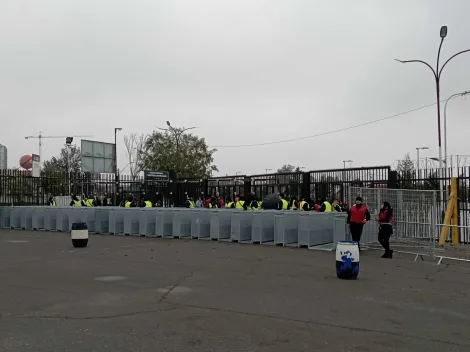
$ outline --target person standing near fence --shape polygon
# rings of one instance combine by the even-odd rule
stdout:
[[[390,246],[389,239],[393,233],[393,229],[392,225],[393,221],[393,210],[388,202],[383,202],[382,206],[380,210],[378,221],[379,225],[378,240],[385,250],[385,252],[382,256],[382,258],[387,258],[392,259],[393,254],[393,250],[390,250]]]
[[[357,242],[360,250],[360,241],[363,230],[364,224],[369,221],[371,217],[369,212],[367,208],[363,203],[362,198],[358,196],[356,199],[356,204],[353,205],[348,212],[347,223],[350,230],[353,241]]]

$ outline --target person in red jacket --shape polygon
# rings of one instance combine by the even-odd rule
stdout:
[[[390,245],[389,241],[390,237],[393,233],[393,229],[392,225],[393,221],[393,210],[388,202],[383,202],[382,206],[380,210],[378,221],[379,225],[378,240],[385,250],[385,252],[382,256],[382,258],[387,258],[392,259],[393,254],[393,250],[390,250]]]
[[[360,250],[360,240],[362,235],[364,224],[369,221],[371,217],[369,212],[366,206],[361,202],[363,201],[361,197],[356,197],[356,204],[353,205],[348,212],[347,223],[350,230],[353,241],[357,242]]]

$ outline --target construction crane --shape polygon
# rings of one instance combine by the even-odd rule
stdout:
[[[39,143],[39,154],[41,165],[43,161],[42,158],[42,140],[45,139],[60,138],[75,137],[79,138],[90,137],[94,137],[91,135],[86,135],[88,136],[82,135],[83,136],[78,135],[58,136],[44,136],[42,133],[42,131],[40,131],[39,135],[33,136],[26,136],[25,139],[38,139]]]

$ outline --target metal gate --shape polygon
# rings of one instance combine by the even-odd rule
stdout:
[[[377,221],[381,206],[384,201],[389,202],[393,209],[394,222],[391,243],[395,250],[419,254],[430,254],[434,253],[435,244],[438,237],[438,231],[437,227],[439,212],[438,191],[377,188],[370,188],[350,187],[348,192],[349,196],[349,204],[354,204],[356,196],[361,196],[371,215],[371,221],[365,225],[363,234],[360,242],[373,247],[380,246],[377,239],[379,225]]]

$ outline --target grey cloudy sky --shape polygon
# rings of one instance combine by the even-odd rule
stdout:
[[[123,127],[123,133],[148,132],[170,120],[174,126],[198,126],[197,133],[206,138],[210,146],[230,146],[299,138],[356,125],[436,102],[432,73],[420,64],[399,64],[392,59],[421,59],[435,63],[441,25],[450,26],[441,55],[445,59],[459,50],[470,49],[470,0],[357,0],[318,1],[314,0],[142,0],[136,1],[98,0],[1,0],[0,5],[0,113],[1,119],[0,142],[9,148],[9,166],[14,167],[21,155],[37,152],[37,140],[25,140],[24,135],[37,135],[41,129],[46,135],[94,134],[94,140],[113,141],[113,127]],[[221,174],[264,173],[267,168],[275,169],[286,163],[317,169],[342,167],[342,160],[353,159],[355,166],[391,164],[408,152],[415,153],[415,147],[425,145],[432,149],[423,155],[437,156],[437,123],[435,106],[400,117],[339,133],[287,143],[245,148],[219,148],[214,158]],[[470,98],[449,102],[448,117],[449,154],[469,154]],[[442,77],[442,97],[470,89],[470,54],[463,54],[447,66]],[[44,158],[57,155],[64,141],[51,139],[44,142]],[[119,166],[126,165],[122,135],[118,138]]]

